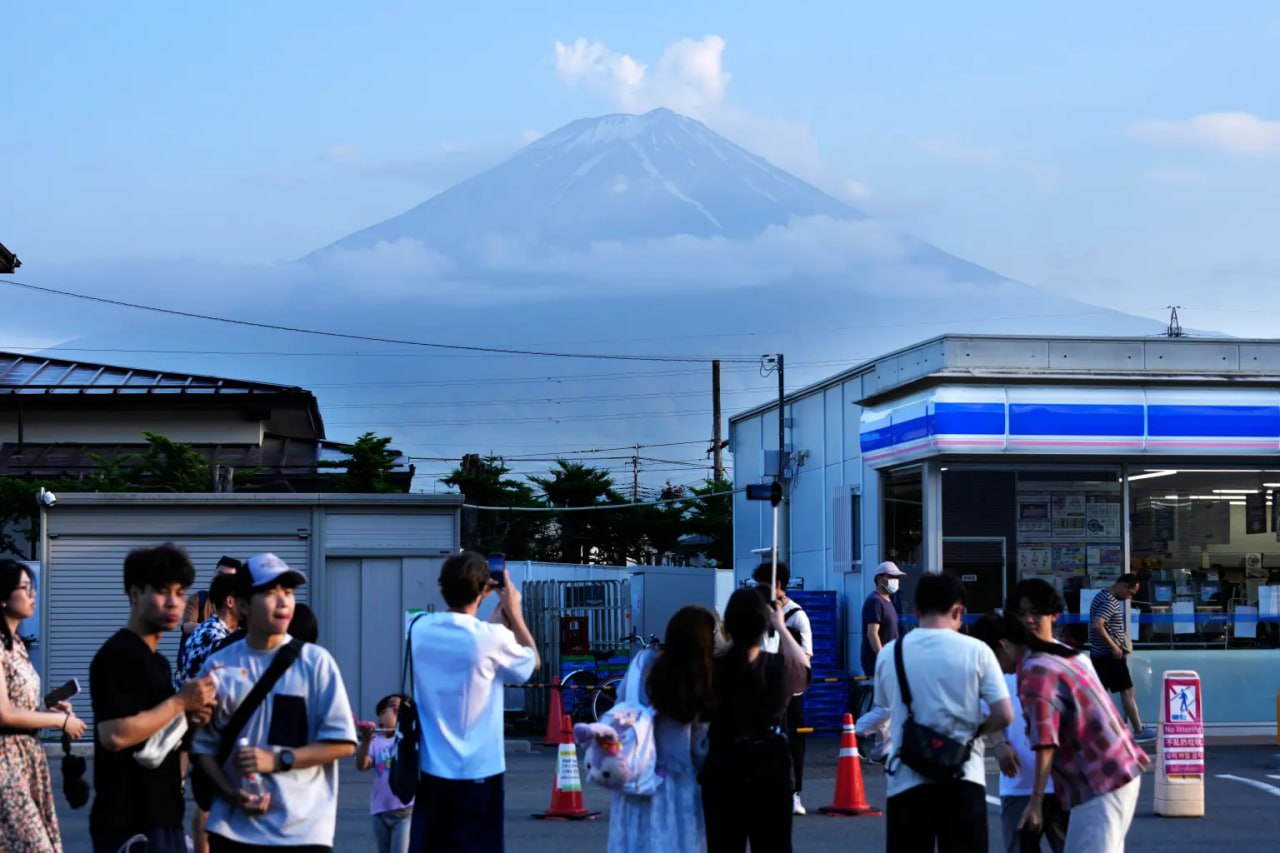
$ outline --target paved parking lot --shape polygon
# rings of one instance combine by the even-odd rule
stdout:
[[[1129,837],[1129,851],[1253,851],[1280,847],[1280,770],[1271,765],[1275,747],[1216,747],[1209,749],[1206,794],[1207,816],[1203,819],[1165,819],[1152,814],[1153,781],[1150,773],[1144,780],[1138,815]],[[508,850],[518,853],[558,853],[605,850],[608,798],[597,789],[587,785],[586,805],[606,812],[598,822],[556,823],[531,820],[530,814],[548,806],[554,755],[548,751],[509,755],[507,826]],[[837,819],[814,815],[797,819],[794,835],[796,851],[823,853],[884,850],[884,818]],[[337,851],[362,851],[371,849],[367,807],[370,777],[357,773],[347,761],[342,776]],[[827,738],[811,740],[805,799],[811,810],[830,801],[834,788],[837,740]],[[66,853],[88,853],[87,809],[72,813],[58,795]],[[885,779],[880,768],[864,768],[868,798],[873,805],[884,806]],[[998,808],[991,807],[991,850],[999,849]],[[994,775],[988,781],[992,798],[998,790]]]

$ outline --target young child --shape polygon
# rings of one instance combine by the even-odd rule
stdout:
[[[406,804],[399,800],[389,787],[388,768],[395,751],[395,732],[401,700],[400,694],[391,694],[381,699],[376,706],[377,723],[358,722],[359,742],[356,754],[356,766],[359,771],[373,770],[375,774],[371,789],[370,809],[377,850],[381,853],[408,853],[413,807],[412,800]]]

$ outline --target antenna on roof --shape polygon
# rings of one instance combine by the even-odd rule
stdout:
[[[1182,306],[1169,305],[1171,306],[1166,306],[1171,312],[1169,323],[1166,330],[1166,336],[1172,338],[1182,337],[1185,334],[1179,320],[1178,311]]]

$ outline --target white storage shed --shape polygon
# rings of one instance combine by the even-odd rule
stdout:
[[[128,604],[123,585],[123,559],[131,549],[171,541],[187,549],[198,573],[193,591],[208,588],[217,559],[224,554],[241,558],[272,551],[309,578],[298,597],[313,607],[320,625],[320,642],[334,654],[343,674],[353,707],[362,718],[369,718],[379,697],[399,689],[405,610],[443,608],[436,581],[443,558],[458,551],[461,496],[442,494],[95,494],[59,495],[54,506],[42,508],[42,582],[39,605],[43,684],[52,686],[77,677],[85,693],[77,700],[77,711],[91,723],[88,666],[100,645],[127,622]],[[160,649],[174,664],[179,639],[176,632],[163,638]]]

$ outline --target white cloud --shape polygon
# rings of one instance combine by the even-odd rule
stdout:
[[[668,46],[654,68],[626,54],[614,51],[601,42],[578,38],[570,45],[557,41],[555,47],[557,74],[568,84],[582,83],[608,97],[618,108],[633,112],[643,112],[663,106],[701,119],[707,107],[722,103],[730,78],[723,66],[724,39],[715,35],[709,35],[701,40],[683,39]]]
[[[524,129],[520,135],[520,142],[525,145],[531,144],[542,138],[546,134],[542,131],[533,129]]]
[[[1280,121],[1266,120],[1250,113],[1236,112],[1221,112],[1204,114],[1181,120],[1148,120],[1137,122],[1129,131],[1134,138],[1156,145],[1195,147],[1235,154],[1262,156],[1280,154]]]
[[[512,304],[598,298],[603,280],[612,296],[627,294],[661,295],[755,289],[766,286],[785,286],[800,281],[858,291],[927,297],[962,292],[971,287],[989,294],[998,282],[972,279],[969,267],[934,263],[920,264],[914,255],[919,245],[873,220],[847,220],[818,216],[794,218],[787,225],[771,226],[748,240],[685,235],[632,241],[599,241],[579,249],[548,247],[490,235],[478,258],[458,263],[410,238],[381,243],[367,250],[335,250],[314,260],[310,266],[323,280],[334,279],[360,286],[363,292],[389,299],[416,292],[456,304]]]
[[[343,144],[333,144],[322,154],[322,159],[329,164],[343,166],[359,163],[361,159],[360,154],[354,147]]]
[[[955,139],[944,137],[938,137],[920,140],[918,146],[921,151],[936,158],[978,165],[992,165],[1000,159],[1001,151],[996,147],[970,145]]]
[[[847,198],[854,201],[869,199],[872,194],[870,189],[866,184],[854,179],[846,179],[841,186],[842,194]]]
[[[614,109],[639,114],[661,106],[701,121],[756,154],[835,195],[850,200],[864,199],[870,194],[865,184],[839,174],[825,162],[815,137],[805,123],[757,116],[727,101],[727,91],[733,76],[724,67],[725,39],[713,34],[698,40],[684,38],[667,46],[658,61],[651,65],[599,42],[578,38],[570,44],[555,42],[556,74],[568,85],[582,85],[606,98]]]

